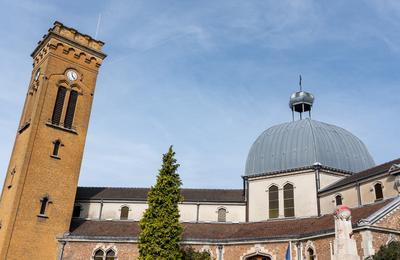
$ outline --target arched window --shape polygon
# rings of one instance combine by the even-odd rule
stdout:
[[[114,260],[116,259],[115,254],[115,252],[114,251],[110,249],[110,250],[107,251],[106,256],[106,260]]]
[[[104,260],[104,251],[100,249],[98,249],[97,251],[96,249],[93,259],[96,260]]]
[[[52,155],[56,157],[58,157],[59,150],[60,144],[61,146],[61,142],[60,140],[56,140],[52,143],[54,144],[53,151]]]
[[[260,253],[258,254],[253,254],[244,258],[246,260],[271,260],[272,258],[266,255]]]
[[[70,95],[66,112],[64,123],[64,127],[67,128],[72,128],[72,124],[73,122],[76,105],[78,96],[78,92],[74,90],[73,89],[70,93]]]
[[[274,185],[270,187],[268,192],[269,194],[269,218],[277,218],[279,215],[279,200],[278,187]]]
[[[287,183],[287,184],[284,185],[284,189],[283,194],[284,192],[284,216],[287,217],[292,217],[295,215],[294,206],[294,189],[292,184]]]
[[[45,215],[46,211],[46,208],[49,201],[48,197],[43,197],[40,202],[41,202],[41,205],[39,214],[41,215]]]
[[[81,212],[82,208],[81,205],[74,205],[73,213],[73,217],[78,218],[80,217]]]
[[[342,205],[342,196],[339,194],[335,196],[335,200],[336,206]]]
[[[115,260],[117,259],[116,254],[114,250],[110,249],[105,253],[104,252],[102,249],[97,249],[94,254],[93,256],[93,260]]]
[[[218,211],[218,222],[226,222],[226,214],[227,212],[225,208],[219,208]]]
[[[307,258],[305,259],[310,260],[315,260],[316,258],[314,251],[310,246],[307,250]]]
[[[123,206],[122,208],[121,206],[120,220],[126,220],[128,219],[129,211],[129,207],[125,206]]]
[[[74,121],[74,117],[75,113],[76,102],[78,98],[78,92],[77,92],[74,90],[72,90],[69,96],[68,106],[67,107],[67,111],[65,114],[64,127],[67,128],[72,128],[72,122]]]
[[[376,183],[374,186],[376,200],[381,200],[383,199],[383,195],[382,184],[380,183]]]
[[[59,125],[60,123],[62,113],[64,102],[65,97],[66,93],[66,88],[61,86],[58,89],[58,90],[54,107],[53,112],[51,123],[55,125]]]

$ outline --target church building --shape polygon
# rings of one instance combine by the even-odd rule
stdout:
[[[180,218],[184,229],[182,246],[190,246],[199,251],[207,251],[215,260],[275,260],[288,258],[293,260],[318,259],[339,259],[343,248],[351,248],[354,259],[364,259],[376,253],[380,246],[400,239],[400,158],[376,165],[366,146],[358,137],[341,127],[311,119],[314,96],[301,89],[290,96],[289,108],[292,112],[292,121],[273,126],[262,132],[249,149],[244,172],[237,172],[237,178],[243,181],[243,189],[182,189],[183,202],[179,204]],[[78,181],[97,76],[100,67],[106,56],[101,49],[104,43],[56,21],[32,53],[33,67],[25,102],[1,196],[0,207],[0,259],[118,260],[138,259],[138,223],[147,207],[147,188],[78,187]]]

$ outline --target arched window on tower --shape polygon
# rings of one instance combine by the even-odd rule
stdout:
[[[59,140],[55,140],[53,143],[54,147],[53,145],[53,149],[52,156],[54,157],[58,157],[59,149],[61,145],[61,141]]]
[[[279,214],[279,200],[278,187],[274,185],[273,185],[269,188],[268,192],[269,198],[269,218],[278,218]]]
[[[294,205],[294,188],[292,184],[288,183],[286,184],[285,184],[283,189],[284,197],[284,216],[287,217],[293,217],[295,216]]]
[[[45,216],[46,214],[46,209],[49,202],[49,198],[47,197],[43,197],[40,201],[40,210],[39,215]]]
[[[374,185],[375,195],[376,201],[384,199],[383,198],[383,192],[382,188],[383,188],[381,183],[377,183]]]
[[[218,222],[226,222],[226,214],[227,212],[225,208],[219,208],[218,211]]]
[[[107,251],[106,256],[106,260],[114,260],[116,259],[116,255],[115,252],[111,249]]]
[[[67,128],[71,129],[74,117],[77,100],[78,96],[78,92],[74,90],[73,89],[70,93],[70,95],[66,112],[65,117],[64,123],[64,127]]]
[[[51,123],[55,125],[59,125],[60,123],[62,113],[64,102],[65,97],[66,93],[66,88],[62,86],[61,85],[58,89],[55,103],[52,116]]]
[[[96,260],[104,260],[104,251],[100,249],[99,249],[95,251],[93,259]]]
[[[127,206],[123,206],[121,207],[120,220],[127,220],[129,215],[129,207]]]
[[[335,200],[336,206],[342,205],[342,196],[339,194],[335,196]]]

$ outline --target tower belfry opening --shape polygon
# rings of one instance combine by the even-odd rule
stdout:
[[[293,93],[290,97],[289,106],[292,111],[292,120],[295,121],[295,112],[299,114],[299,120],[303,119],[303,113],[308,112],[308,115],[311,119],[311,111],[314,100],[314,96],[310,93],[302,90],[302,78],[300,74],[299,79],[299,87],[300,87],[299,91]]]

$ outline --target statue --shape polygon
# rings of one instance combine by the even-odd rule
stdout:
[[[351,221],[351,212],[349,208],[345,205],[341,205],[336,208],[334,213],[335,221],[335,231],[334,250],[331,259],[336,260],[344,260],[342,259],[351,260],[359,260],[360,258],[358,255],[356,242],[353,237],[353,233]]]

